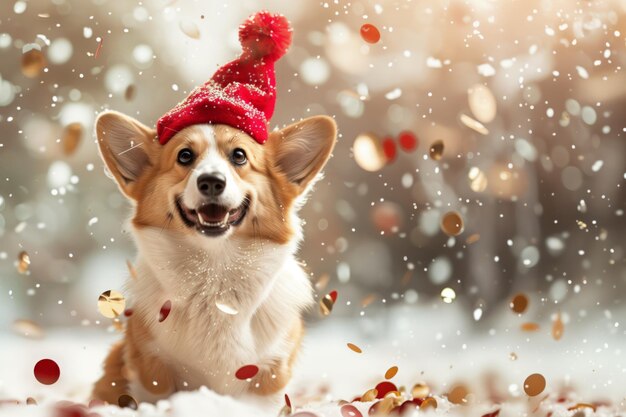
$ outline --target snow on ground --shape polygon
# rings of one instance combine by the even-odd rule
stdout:
[[[497,314],[478,324],[457,305],[434,304],[420,307],[406,306],[366,311],[363,316],[351,319],[329,317],[310,326],[293,380],[286,390],[296,411],[314,411],[321,416],[342,416],[337,400],[352,400],[384,379],[384,372],[395,364],[400,370],[392,382],[409,390],[416,382],[426,381],[436,395],[444,395],[453,384],[462,383],[470,389],[469,405],[460,407],[449,404],[444,397],[438,397],[437,414],[459,414],[480,416],[501,408],[501,416],[526,415],[537,409],[537,415],[570,416],[579,411],[588,416],[594,413],[590,408],[567,410],[577,403],[604,403],[608,406],[596,409],[595,415],[608,416],[624,410],[626,374],[624,360],[626,337],[613,317],[624,317],[624,312],[586,314],[583,320],[571,318],[560,341],[550,338],[550,319],[539,320],[541,331],[529,333],[519,330],[520,318],[512,314]],[[34,397],[40,405],[0,405],[0,417],[39,416],[53,415],[50,408],[58,400],[83,402],[87,399],[92,383],[99,376],[101,363],[110,344],[121,335],[90,327],[49,331],[45,338],[36,341],[11,334],[0,334],[0,399],[17,399],[23,403],[27,397]],[[207,388],[194,392],[180,393],[155,405],[140,404],[138,411],[110,406],[93,409],[101,416],[157,417],[166,416],[209,416],[232,417],[277,416],[281,406],[260,406],[250,399],[242,401],[217,395]],[[52,386],[40,385],[33,376],[33,364],[43,357],[53,358],[61,367],[61,379]],[[530,399],[523,392],[523,382],[528,375],[536,372],[544,375],[547,381],[546,394]],[[357,354],[346,347],[347,341],[362,347],[363,353]],[[354,403],[365,417],[371,404]],[[485,398],[496,396],[504,400],[504,405],[495,405]],[[556,403],[557,396],[567,398],[564,403]]]

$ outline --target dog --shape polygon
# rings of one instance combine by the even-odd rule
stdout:
[[[182,116],[160,121],[155,130],[128,116],[114,111],[103,112],[96,120],[97,145],[107,170],[134,207],[130,227],[138,252],[133,276],[128,281],[127,290],[133,306],[123,340],[113,346],[104,364],[104,374],[94,387],[93,397],[114,404],[126,393],[139,401],[154,402],[182,390],[192,390],[205,386],[221,394],[236,396],[252,394],[271,396],[280,392],[289,381],[303,335],[303,311],[313,304],[312,286],[295,256],[303,235],[298,211],[329,158],[336,142],[337,126],[329,116],[313,116],[266,134],[238,122],[219,123],[234,112],[230,107],[223,111],[218,104],[211,115],[168,130],[171,123],[180,121]],[[253,372],[242,377],[237,372],[245,366]],[[221,88],[213,80],[201,88]],[[163,131],[169,132],[165,141]]]

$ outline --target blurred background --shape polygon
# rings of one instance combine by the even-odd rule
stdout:
[[[110,0],[5,0],[0,8],[0,329],[21,334],[41,331],[45,328],[83,326],[109,328],[111,321],[100,316],[96,305],[99,294],[113,288],[121,291],[136,249],[123,225],[132,209],[105,174],[94,142],[93,120],[104,108],[122,111],[150,125],[223,64],[240,54],[236,28],[247,16],[262,8],[286,14],[295,29],[291,51],[277,64],[278,100],[272,128],[315,114],[333,115],[341,129],[336,151],[301,216],[305,219],[305,241],[300,252],[321,298],[332,289],[340,294],[330,319],[313,310],[311,322],[365,316],[377,319],[352,321],[367,335],[385,330],[387,309],[416,304],[430,308],[429,321],[447,320],[465,333],[491,331],[499,316],[511,317],[510,331],[555,333],[555,327],[581,328],[593,318],[594,330],[625,345],[623,325],[626,282],[625,242],[626,116],[626,1],[498,0],[209,1],[179,0],[114,1]],[[515,293],[530,302],[521,319],[508,307]],[[449,304],[467,319],[462,322],[443,313]]]

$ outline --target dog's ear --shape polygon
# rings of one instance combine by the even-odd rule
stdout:
[[[136,182],[153,162],[151,158],[155,155],[155,151],[158,146],[155,130],[151,129],[132,118],[121,113],[113,111],[107,111],[100,114],[96,121],[96,129],[97,141],[103,161],[124,194],[130,198],[134,199],[133,188]]]
[[[277,132],[273,133],[269,141],[274,150],[275,165],[278,170],[285,174],[289,181],[299,186],[301,192],[305,191],[325,165],[335,145],[337,130],[335,121],[327,116],[314,116],[290,125]]]

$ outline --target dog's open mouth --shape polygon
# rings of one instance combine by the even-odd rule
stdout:
[[[210,236],[218,236],[226,232],[232,226],[236,226],[241,224],[248,210],[250,203],[250,198],[246,197],[241,205],[233,209],[218,204],[212,203],[203,204],[195,209],[188,208],[184,205],[181,198],[176,198],[176,205],[183,222],[189,227],[193,227],[201,233]]]

